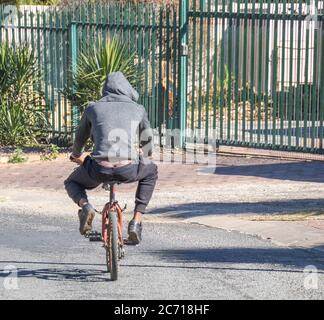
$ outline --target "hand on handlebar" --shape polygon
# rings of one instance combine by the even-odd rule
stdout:
[[[85,159],[89,154],[90,153],[84,153],[82,154],[78,157],[73,156],[73,154],[71,154],[69,158],[70,160],[71,161],[78,164],[78,165],[82,165]]]

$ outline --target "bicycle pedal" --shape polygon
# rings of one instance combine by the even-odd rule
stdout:
[[[102,241],[101,233],[96,231],[92,231],[87,234],[87,238],[89,238],[89,241],[94,242],[98,241]]]

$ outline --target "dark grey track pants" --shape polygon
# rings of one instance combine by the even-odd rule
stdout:
[[[89,157],[88,156],[85,160],[83,165],[75,169],[69,177],[64,182],[65,188],[68,194],[77,205],[82,197],[87,200],[86,189],[93,189],[97,187],[103,182],[116,181],[123,183],[128,183],[138,181],[138,185],[135,198],[135,211],[145,213],[146,208],[152,196],[158,176],[157,173],[157,166],[151,161],[147,159],[121,167],[113,168],[108,168],[100,166],[97,162]]]

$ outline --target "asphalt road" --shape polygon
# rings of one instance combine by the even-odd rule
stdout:
[[[0,299],[7,299],[324,299],[324,265],[323,252],[317,251],[293,249],[278,247],[268,242],[254,237],[199,225],[182,223],[145,223],[144,228],[144,239],[141,245],[126,247],[126,258],[121,263],[119,281],[111,282],[106,272],[104,251],[99,243],[91,243],[79,235],[77,221],[75,217],[63,218],[61,214],[57,217],[1,209],[0,216],[1,229],[0,244]],[[304,268],[309,265],[317,266],[317,274],[312,274],[311,282],[308,274],[304,273]],[[7,270],[11,266],[17,268],[17,279],[9,281]],[[308,283],[308,289],[303,285]],[[317,284],[316,290],[313,279]]]

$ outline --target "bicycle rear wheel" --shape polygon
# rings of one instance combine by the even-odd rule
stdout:
[[[118,234],[117,217],[116,212],[111,212],[109,213],[109,217],[108,232],[110,241],[109,245],[106,249],[106,254],[107,268],[111,275],[111,280],[113,280],[114,281],[118,279]]]

